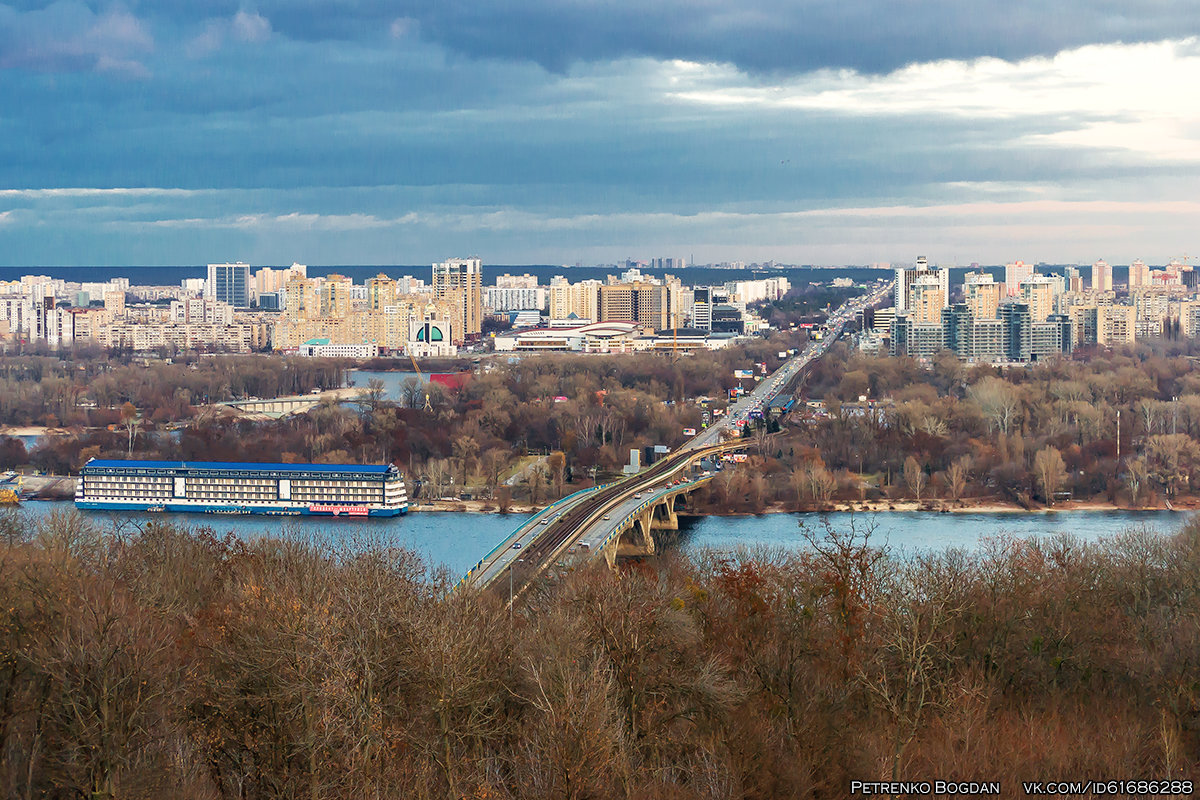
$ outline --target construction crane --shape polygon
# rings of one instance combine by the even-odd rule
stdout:
[[[433,411],[430,399],[430,394],[427,383],[425,384],[424,403],[424,410],[431,412]],[[410,359],[414,369],[417,373],[418,379],[424,383],[423,373],[421,371],[414,356],[409,352]]]

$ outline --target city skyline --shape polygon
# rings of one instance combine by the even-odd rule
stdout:
[[[486,252],[494,263],[617,262],[633,251],[684,255],[701,263],[738,259],[805,264],[907,262],[915,252],[939,253],[941,263],[1006,263],[1015,251],[1056,263],[1162,263],[1194,253],[1200,114],[1188,100],[1200,75],[1200,12],[1145,3],[1115,9],[1083,3],[1050,15],[1029,3],[1003,9],[933,2],[915,10],[876,2],[783,9],[763,0],[729,9],[668,4],[565,7],[528,0],[502,7],[479,4],[453,11],[414,4],[313,3],[301,13],[283,3],[207,4],[202,9],[102,2],[0,5],[0,96],[9,110],[0,185],[0,245],[6,265],[200,264],[233,256],[253,263],[433,263],[449,252]]]

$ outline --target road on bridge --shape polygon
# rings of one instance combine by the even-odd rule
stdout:
[[[891,284],[884,284],[865,295],[846,302],[829,316],[827,335],[820,341],[810,341],[807,347],[758,384],[752,392],[735,403],[719,421],[652,466],[631,477],[615,483],[583,490],[555,502],[526,522],[467,573],[458,586],[507,594],[510,602],[521,595],[530,582],[566,553],[595,554],[615,535],[617,529],[655,495],[672,492],[665,482],[681,479],[692,464],[708,456],[747,446],[748,440],[723,441],[728,431],[737,435],[738,421],[748,424],[750,413],[761,410],[810,365],[824,354],[858,312],[881,301],[889,294]],[[711,475],[687,479],[693,488],[708,479]]]

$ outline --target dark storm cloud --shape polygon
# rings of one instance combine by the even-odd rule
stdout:
[[[63,0],[51,4],[0,0],[0,253],[12,263],[185,262],[234,257],[336,263],[420,262],[470,250],[516,261],[569,259],[634,244],[708,243],[731,258],[736,247],[806,246],[816,231],[852,259],[892,252],[860,249],[858,236],[914,235],[908,225],[954,227],[963,242],[1008,241],[951,208],[983,197],[1019,205],[1050,196],[1088,201],[1111,196],[1174,197],[1200,179],[1194,103],[1188,103],[1200,71],[1196,40],[1062,51],[1076,45],[1196,34],[1198,11],[1182,4],[1053,3],[1053,15],[1024,0],[1004,6],[935,2],[687,2],[680,0],[514,0],[510,2],[302,0]],[[1014,58],[1053,53],[1053,60],[932,62],[986,56]],[[927,204],[932,212],[885,212]]]
[[[1152,41],[1200,34],[1200,5],[1162,0],[1090,0],[982,2],[955,0],[807,0],[788,2],[781,0],[613,0],[519,0],[487,2],[472,0],[262,0],[256,3],[222,0],[201,3],[179,0],[144,0],[119,6],[105,0],[85,5],[96,16],[120,7],[164,24],[197,28],[200,48],[221,38],[224,32],[205,25],[215,19],[235,19],[235,34],[266,34],[265,24],[286,37],[307,41],[368,39],[393,34],[419,37],[466,56],[532,61],[559,72],[573,63],[632,56],[732,63],[751,71],[798,72],[827,67],[881,73],[913,62],[993,56],[1011,61],[1093,43]],[[0,8],[0,64],[28,61],[16,39],[22,29],[43,27],[35,15],[71,16],[65,9],[85,8],[73,3],[44,4],[17,0]],[[92,57],[87,48],[68,47],[52,56],[57,61]]]

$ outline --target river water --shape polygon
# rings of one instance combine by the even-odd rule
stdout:
[[[447,513],[419,512],[396,518],[340,519],[298,517],[175,515],[92,512],[80,512],[101,525],[167,519],[195,527],[209,526],[219,533],[231,532],[249,539],[266,535],[318,537],[355,544],[383,544],[406,547],[420,553],[430,564],[447,568],[453,575],[464,572],[493,549],[528,518],[521,514]],[[873,515],[837,513],[824,516],[837,529],[874,525],[872,543],[885,544],[901,554],[957,547],[972,550],[989,537],[1008,536],[1024,538],[1068,533],[1085,540],[1094,540],[1133,528],[1148,528],[1164,534],[1177,531],[1188,515],[1163,511],[1130,512],[1078,511],[1057,513],[946,514],[923,512],[888,512]],[[806,546],[800,523],[819,534],[823,518],[817,514],[772,514],[759,516],[683,518],[676,546],[690,555],[707,550],[732,551],[742,548],[774,548],[799,549]],[[34,519],[74,508],[70,503],[29,501],[21,505],[21,513]]]

